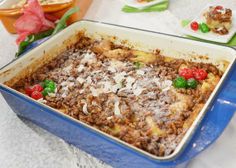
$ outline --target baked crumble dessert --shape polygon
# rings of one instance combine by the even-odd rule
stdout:
[[[13,88],[36,99],[41,102],[58,110],[63,113],[90,125],[100,130],[134,146],[157,156],[166,156],[171,154],[180,142],[188,129],[208,99],[223,74],[217,67],[211,64],[191,62],[181,59],[175,59],[168,57],[162,56],[158,50],[152,53],[137,50],[114,44],[108,40],[103,40],[99,41],[89,38],[80,33],[78,42],[63,52],[54,60],[39,69],[31,75],[17,82]],[[49,83],[52,88],[55,86],[54,92],[47,91],[43,94],[43,98],[39,99],[39,91],[45,90],[49,87]],[[32,93],[27,92],[33,86],[36,91]]]
[[[232,10],[227,8],[225,8],[221,6],[210,6],[208,11],[204,14],[206,21],[206,23],[210,29],[214,32],[219,34],[222,35],[228,34],[230,29],[232,26]]]

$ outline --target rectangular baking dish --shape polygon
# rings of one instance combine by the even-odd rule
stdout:
[[[157,167],[158,163],[164,165],[180,156],[180,155],[190,140],[204,116],[221,89],[222,84],[227,80],[228,75],[234,66],[236,55],[236,51],[232,48],[195,41],[179,37],[153,32],[124,27],[108,24],[89,21],[80,21],[70,26],[66,29],[51,38],[36,48],[5,66],[0,71],[0,90],[7,102],[16,114],[31,121],[68,142],[76,146],[98,158],[115,167],[142,167],[146,165],[149,167]],[[104,133],[90,126],[72,118],[58,111],[36,101],[12,89],[3,83],[9,81],[14,82],[18,80],[19,76],[31,73],[44,64],[47,58],[52,58],[76,40],[76,34],[80,31],[84,31],[87,36],[97,39],[107,38],[113,41],[114,43],[132,47],[139,50],[148,51],[159,49],[162,55],[177,58],[181,58],[194,61],[206,62],[221,66],[226,61],[229,63],[220,81],[207,102],[189,129],[176,149],[171,155],[163,157],[157,157],[132,146],[118,139]],[[34,67],[35,68],[26,68],[30,65]]]

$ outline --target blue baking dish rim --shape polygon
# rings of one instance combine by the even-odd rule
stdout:
[[[122,148],[136,155],[146,159],[151,162],[156,164],[158,163],[156,162],[165,164],[165,166],[173,166],[172,162],[165,162],[156,160],[146,156],[145,154],[139,153],[135,150],[131,148],[130,148],[125,145],[106,136],[105,136],[98,132],[90,128],[85,126],[78,122],[74,121],[68,117],[59,112],[55,112],[55,111],[45,106],[43,106],[28,98],[19,94],[0,85],[0,90],[2,90],[16,97],[21,99],[34,106],[44,109],[45,112],[48,113],[52,114],[52,115],[61,119],[67,121],[72,124],[83,129],[83,130],[87,130],[91,131],[94,135],[105,140],[110,143],[117,145]]]
[[[215,142],[215,141],[222,133],[226,127],[229,123],[234,114],[236,107],[236,98],[232,105],[225,103],[225,97],[221,98],[220,96],[223,89],[218,93],[219,96],[212,103],[220,105],[225,109],[219,113],[225,117],[225,120],[222,122],[218,122],[218,123],[214,129],[219,131],[212,136],[209,136],[209,132],[200,129],[209,123],[213,122],[217,119],[215,117],[217,109],[212,110],[212,109],[207,111],[205,116],[192,138],[184,150],[175,160],[171,161],[159,161],[160,165],[162,163],[166,165],[176,165],[186,161],[188,161],[197,155],[206,148],[210,145]],[[138,153],[132,149],[107,137],[105,137],[99,133],[72,120],[51,110],[51,109],[41,106],[33,101],[22,96],[10,90],[0,86],[0,89],[4,90],[20,98],[25,100],[29,103],[45,109],[45,111],[56,116],[68,121],[75,125],[87,130],[91,130],[95,135],[100,137],[107,141],[108,141],[114,144],[119,144],[119,146],[131,152],[136,155],[143,156],[145,154]],[[88,20],[83,20],[86,21],[93,22],[103,24],[127,28],[141,31],[172,36],[179,38],[183,38],[183,39],[195,41],[195,40],[183,37],[152,31],[135,28],[107,23]],[[17,58],[0,69],[2,69],[18,59],[25,54],[35,47],[37,47],[50,38],[51,37],[46,38],[32,43],[33,46],[30,46],[26,52],[22,54],[19,58]],[[202,136],[206,136],[207,139],[204,139],[209,143],[205,144],[198,145],[199,150],[195,150],[196,146],[194,145],[198,140]],[[149,158],[153,163],[157,163],[157,160],[153,159],[149,157]],[[231,70],[232,71],[236,71],[235,64]],[[233,82],[236,88],[236,80],[230,82]],[[223,87],[227,84],[224,82],[222,86]],[[230,48],[236,50],[232,47],[224,46]],[[231,75],[231,77],[233,72],[229,72]]]

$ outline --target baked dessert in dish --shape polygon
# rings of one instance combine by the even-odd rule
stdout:
[[[37,100],[43,103],[58,110],[63,113],[90,125],[102,131],[145,151],[158,156],[168,156],[173,152],[182,139],[188,129],[208,99],[223,74],[217,67],[211,64],[194,62],[162,56],[158,50],[152,53],[137,50],[120,45],[117,45],[108,40],[97,40],[87,37],[82,32],[78,34],[78,39],[77,43],[71,46],[65,51],[59,54],[55,60],[53,60],[30,75],[14,84],[13,88],[25,94],[29,94],[26,89],[39,84],[44,87],[45,81],[54,81],[56,88],[53,93],[44,94],[43,98]],[[197,81],[197,84],[186,86],[186,81],[193,80],[194,77]]]
[[[205,20],[206,18],[206,23],[211,30],[216,33],[222,35],[228,34],[230,29],[232,26],[232,10],[227,8],[225,8],[222,6],[210,6],[208,11],[204,14]]]

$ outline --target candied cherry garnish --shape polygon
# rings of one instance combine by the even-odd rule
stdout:
[[[188,79],[187,82],[187,88],[195,89],[196,88],[198,83],[197,82],[194,78],[190,78],[192,79]]]
[[[199,24],[195,21],[190,24],[192,25],[190,25],[192,30],[197,31],[199,28]]]
[[[29,96],[31,95],[33,91],[32,87],[28,86],[30,87],[26,87],[25,89],[25,93]]]
[[[211,30],[210,29],[206,23],[201,23],[200,25],[200,29],[202,33],[207,33]]]
[[[173,86],[176,88],[187,88],[187,81],[182,77],[177,77],[173,82]]]
[[[215,10],[222,10],[223,8],[223,6],[217,6],[216,5]]]
[[[204,69],[194,69],[193,72],[194,78],[197,80],[203,80],[207,78],[208,74]]]
[[[187,80],[194,77],[192,69],[186,68],[181,69],[179,70],[179,74],[182,78],[183,77]]]
[[[32,89],[34,91],[39,91],[39,92],[43,91],[43,87],[39,84],[37,84],[33,86]]]
[[[38,100],[42,98],[43,98],[43,96],[41,92],[37,91],[33,91],[31,95],[32,98],[36,100]]]

